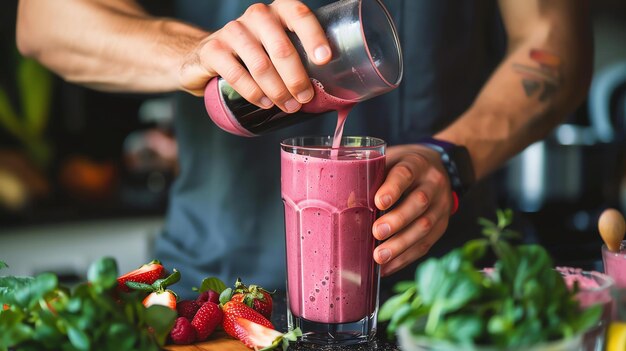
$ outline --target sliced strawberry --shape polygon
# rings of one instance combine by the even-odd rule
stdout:
[[[233,337],[238,338],[236,328],[236,318],[244,318],[268,328],[275,329],[271,322],[259,313],[242,303],[235,301],[227,301],[222,308],[224,314],[223,327],[226,332]]]
[[[272,350],[282,345],[282,350],[286,350],[290,341],[296,341],[298,336],[302,336],[299,329],[284,334],[275,330],[241,317],[237,317],[235,320],[235,329],[237,333],[237,338],[241,341],[248,347],[255,350]]]
[[[209,301],[203,304],[192,319],[191,323],[196,333],[198,341],[204,341],[212,334],[215,329],[223,320],[223,313],[218,304]]]
[[[255,285],[250,285],[249,287],[243,284],[238,278],[235,284],[234,293],[231,299],[245,304],[263,315],[266,319],[271,319],[273,303],[271,293],[259,286]]]
[[[117,278],[118,284],[118,290],[125,292],[129,292],[131,289],[126,286],[126,282],[130,281],[135,282],[146,284],[152,284],[163,275],[164,268],[157,259],[151,262],[143,265],[139,268],[123,275]]]
[[[143,300],[143,304],[146,308],[155,305],[160,305],[168,307],[176,312],[177,298],[175,293],[170,290],[164,290],[162,291],[155,291],[151,293]]]
[[[266,349],[271,346],[275,347],[281,342],[283,333],[253,322],[244,318],[236,317],[234,325],[237,339],[241,341],[248,347],[255,350],[260,349]]]

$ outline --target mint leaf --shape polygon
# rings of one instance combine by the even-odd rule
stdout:
[[[378,321],[386,321],[390,320],[399,307],[408,303],[412,299],[416,292],[415,284],[411,284],[414,285],[409,288],[403,293],[395,296],[386,301],[380,309],[378,315]]]
[[[224,282],[219,279],[220,278],[212,277],[208,277],[210,278],[206,278],[202,281],[201,286],[198,290],[200,293],[205,292],[209,290],[212,290],[220,294],[224,291],[227,287]]]
[[[88,281],[92,283],[99,290],[104,290],[109,289],[113,287],[117,284],[117,280],[118,270],[116,261],[110,257],[104,257],[92,263],[89,267],[87,275]]]
[[[57,288],[58,284],[58,279],[53,273],[43,273],[33,279],[26,279],[20,280],[20,288],[12,292],[14,304],[23,308],[32,308],[48,293]],[[7,304],[11,305],[13,303],[10,302]],[[8,292],[9,296],[12,293]]]
[[[164,344],[167,337],[174,324],[175,320],[177,316],[177,312],[167,307],[158,305],[153,305],[148,308],[145,313],[145,318],[146,324],[154,330],[154,334],[157,339],[157,342],[162,345]]]
[[[90,350],[90,343],[89,338],[86,333],[74,327],[70,327],[68,330],[68,337],[71,343],[76,349],[81,350]]]
[[[0,269],[8,268],[9,267],[5,262],[1,261],[0,262]]]

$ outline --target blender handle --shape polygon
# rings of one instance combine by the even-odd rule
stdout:
[[[589,116],[592,127],[596,134],[598,140],[605,143],[615,142],[617,138],[615,132],[611,119],[611,115],[610,102],[613,94],[619,86],[626,83],[626,61],[612,66],[611,66],[596,74],[592,82],[589,94]]]

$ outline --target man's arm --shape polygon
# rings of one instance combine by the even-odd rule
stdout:
[[[551,0],[521,1],[515,0],[499,0],[500,6],[508,37],[508,49],[507,56],[484,87],[472,107],[454,123],[435,137],[468,147],[472,159],[476,175],[480,179],[502,165],[507,160],[533,142],[544,137],[584,100],[591,80],[593,50],[591,29],[588,17],[589,10],[587,1]]]
[[[174,20],[153,18],[143,11],[135,2],[119,0],[95,1],[73,0],[55,1],[21,0],[18,7],[17,44],[21,54],[35,58],[68,81],[86,85],[96,89],[110,91],[153,92],[173,91],[180,88],[179,73],[185,54],[191,51],[208,33],[200,29]]]
[[[591,76],[592,62],[592,39],[588,3],[584,0],[499,0],[508,38],[507,55],[484,86],[474,103],[461,117],[434,137],[468,147],[473,163],[476,178],[481,179],[531,143],[543,137],[579,105],[586,95]],[[387,156],[389,172],[385,181],[375,196],[377,207],[383,211],[397,205],[375,222],[371,231],[378,240],[387,240],[376,248],[373,258],[382,265],[382,275],[391,274],[427,253],[430,248],[445,233],[453,204],[453,199],[448,179],[437,152],[420,145],[399,145],[388,149]]]
[[[201,96],[209,79],[220,75],[247,100],[262,108],[277,106],[286,112],[294,112],[313,98],[313,88],[298,54],[286,33],[287,29],[296,33],[308,54],[317,64],[324,64],[331,59],[330,47],[321,26],[313,13],[306,5],[296,0],[277,0],[269,5],[260,3],[251,5],[244,14],[212,33],[173,19],[152,17],[146,13],[132,0],[21,0],[18,9],[17,40],[19,50],[25,55],[35,58],[67,80],[102,90],[114,91],[159,92],[182,90]]]

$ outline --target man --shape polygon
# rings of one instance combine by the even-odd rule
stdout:
[[[210,122],[199,98],[208,79],[220,75],[248,100],[264,109],[276,105],[286,112],[294,112],[313,97],[312,87],[285,30],[295,31],[310,57],[322,65],[333,57],[324,34],[310,9],[323,5],[325,1],[278,0],[268,5],[242,1],[177,1],[180,16],[188,22],[149,16],[132,0],[76,0],[54,1],[20,0],[16,41],[21,52],[42,62],[65,79],[105,91],[153,92],[185,91],[191,94],[180,94],[176,124],[181,172],[173,188],[166,228],[157,243],[157,257],[184,272],[182,286],[195,286],[203,276],[217,275],[228,282],[239,276],[274,289],[284,285],[284,257],[282,211],[279,195],[279,139],[300,134],[331,134],[334,120],[323,118],[262,137],[247,139],[225,134]],[[439,239],[433,251],[440,253],[478,233],[472,225],[478,216],[493,215],[494,204],[493,189],[486,177],[519,151],[544,136],[583,100],[590,80],[592,47],[587,1],[558,0],[440,1],[393,0],[385,2],[399,30],[404,54],[405,70],[402,85],[392,92],[358,105],[347,122],[346,134],[370,134],[388,141],[388,174],[375,199],[377,208],[388,211],[375,222],[371,233],[382,242],[373,253],[386,277],[424,256]],[[506,53],[499,59],[499,17],[506,33]],[[472,189],[461,198],[459,212],[453,215],[455,199],[472,185]],[[443,162],[440,151],[453,158],[455,168]],[[418,144],[424,136],[437,138]]]

